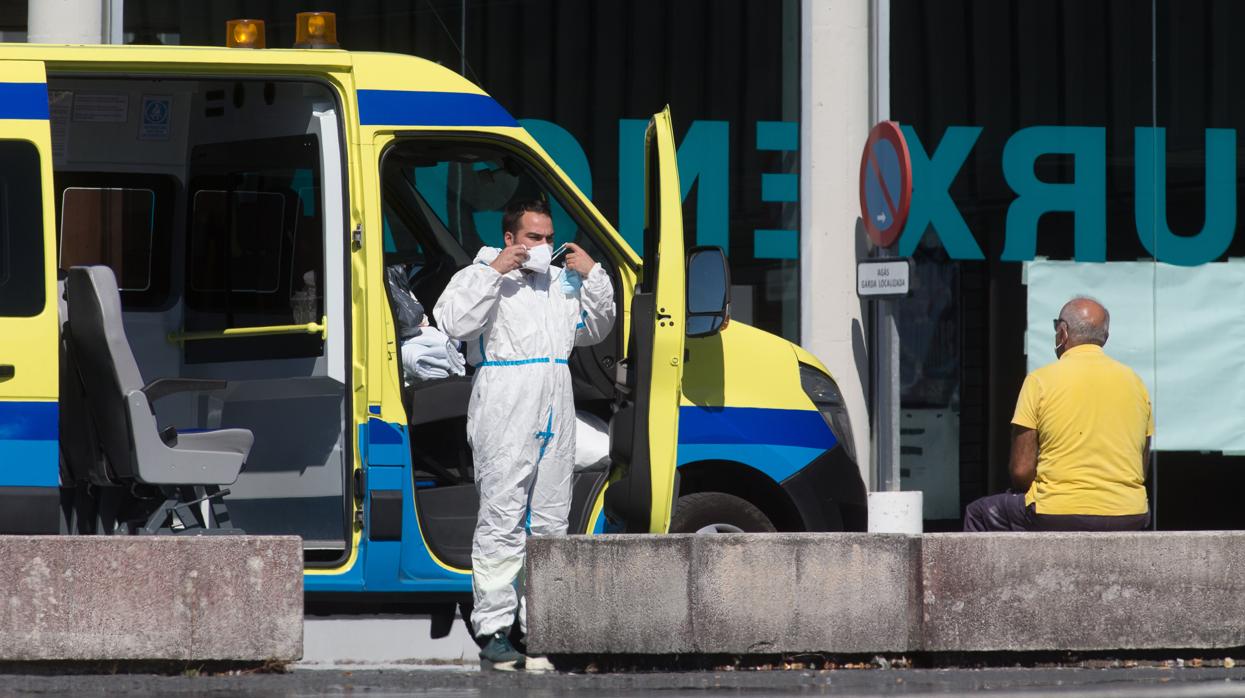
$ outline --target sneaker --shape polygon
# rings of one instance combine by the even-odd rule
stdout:
[[[528,655],[525,660],[524,667],[524,671],[531,673],[544,673],[554,671],[554,665],[546,657],[537,655]]]
[[[512,646],[505,632],[500,631],[487,638],[486,643],[479,654],[482,670],[514,671],[524,669],[525,657]]]

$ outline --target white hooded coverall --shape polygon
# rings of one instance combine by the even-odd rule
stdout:
[[[510,629],[517,612],[521,626],[526,633],[526,614],[517,587],[525,556],[526,526],[534,535],[564,535],[567,531],[575,450],[576,417],[568,359],[573,348],[599,343],[610,331],[616,314],[610,275],[597,263],[576,290],[563,281],[564,269],[554,266],[546,274],[517,270],[501,275],[489,265],[501,250],[487,247],[481,249],[473,264],[456,273],[440,297],[432,314],[440,328],[450,337],[464,342],[468,361],[476,367],[468,412],[467,437],[473,453],[479,510],[473,541],[473,626],[478,637]]]

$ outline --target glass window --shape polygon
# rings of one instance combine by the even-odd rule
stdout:
[[[0,141],[0,315],[19,316],[33,316],[42,312],[45,302],[43,266],[44,262],[41,179],[38,151],[32,143],[24,141]]]
[[[194,311],[232,314],[232,327],[293,323],[291,299],[310,292],[317,294],[323,278],[323,222],[319,204],[320,188],[319,143],[315,134],[299,135],[196,146],[192,154],[187,304]],[[316,317],[322,312],[317,304]]]
[[[904,251],[914,259],[913,295],[897,302],[902,386],[900,431],[902,488],[924,491],[925,530],[957,529],[965,506],[980,496],[997,493],[1012,485],[1008,464],[1016,399],[1027,374],[1056,360],[1054,318],[1073,295],[1090,295],[1111,312],[1110,337],[1103,350],[1152,385],[1164,331],[1177,333],[1181,367],[1213,364],[1233,374],[1230,363],[1189,360],[1194,335],[1195,313],[1156,326],[1154,308],[1174,286],[1154,248],[1157,198],[1146,193],[1169,177],[1167,217],[1182,236],[1198,232],[1203,220],[1204,126],[1230,126],[1229,89],[1221,96],[1201,89],[1215,73],[1213,57],[1230,55],[1206,36],[1208,26],[1232,27],[1231,14],[1204,16],[1208,2],[1132,3],[1121,0],[1092,0],[1075,4],[969,1],[957,12],[932,12],[922,0],[892,0],[890,18],[890,118],[902,124],[913,158],[933,165],[912,187],[946,198],[944,211],[919,220],[918,243]],[[1159,124],[1169,130],[1168,167],[1148,169]],[[1163,71],[1183,67],[1171,113],[1164,113]],[[1232,481],[1182,468],[1179,476],[1158,481]],[[1225,177],[1212,177],[1230,191],[1235,158],[1225,147]],[[1227,338],[1234,324],[1218,315],[1212,327],[1217,337]],[[1163,53],[1165,36],[1188,50],[1184,57]],[[1220,400],[1180,402],[1182,413],[1193,414],[1195,403],[1221,408]],[[1188,388],[1172,385],[1155,393],[1170,401]],[[1172,433],[1172,421],[1160,419],[1158,444]],[[1192,13],[1184,18],[1153,13],[1165,6]]]
[[[324,231],[319,140],[313,133],[200,145],[192,149],[188,197],[190,224],[186,265],[186,327],[190,331],[316,323],[324,317]],[[324,342],[318,334],[292,334],[258,338],[201,341],[186,344],[188,363],[319,356]]]
[[[233,293],[272,294],[278,291],[282,256],[283,224],[286,199],[280,192],[201,190],[194,195],[192,215],[190,273],[191,287],[197,291],[227,291]]]
[[[405,264],[411,291],[425,308],[431,311],[455,271],[470,263],[481,247],[503,245],[501,222],[506,206],[521,199],[542,199],[549,202],[554,225],[555,247],[566,241],[576,242],[614,276],[610,261],[595,237],[600,231],[590,231],[560,203],[549,173],[540,170],[514,152],[496,146],[413,138],[398,143],[386,152],[382,161],[382,184],[384,195],[386,265]]]
[[[605,257],[598,243],[561,204],[557,195],[544,186],[544,177],[533,170],[528,163],[512,154],[474,146],[446,146],[438,144],[428,147],[427,157],[419,158],[416,165],[388,171],[416,192],[416,203],[432,228],[447,233],[468,256],[473,256],[484,246],[503,247],[502,216],[507,205],[520,199],[545,199],[552,214],[555,245],[570,241],[581,246],[597,261]],[[406,157],[400,155],[395,157],[395,163]]]
[[[152,287],[155,193],[149,189],[68,187],[61,195],[60,240],[60,269],[66,270],[73,266],[106,265],[112,269],[121,291],[146,291]]]
[[[292,302],[308,301],[315,302],[315,291],[318,281],[315,277],[316,271],[322,263],[323,247],[323,229],[315,222],[320,219],[318,209],[321,193],[319,187],[311,184],[312,173],[308,170],[300,170],[295,176],[292,186],[297,198],[295,207],[298,214],[295,219],[292,240],[292,263],[289,270],[289,283],[288,288]],[[295,322],[303,322],[296,307]],[[313,320],[320,320],[317,315]],[[307,311],[314,312],[314,308]]]
[[[166,174],[64,171],[54,173],[58,239],[58,268],[63,271],[79,265],[106,265],[112,269],[117,280],[123,308],[127,311],[166,309],[174,301],[170,294],[176,201],[180,185],[175,177]]]

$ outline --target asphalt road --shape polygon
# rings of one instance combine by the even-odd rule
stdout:
[[[1137,668],[915,669],[877,669],[822,671],[736,671],[667,673],[571,674],[522,675],[446,669],[378,670],[297,670],[282,674],[258,673],[203,676],[190,672],[174,675],[0,675],[0,695],[79,695],[189,696],[202,695],[301,696],[342,694],[439,696],[638,696],[659,693],[664,698],[712,696],[864,695],[950,695],[972,693],[980,695],[1129,697],[1188,696],[1245,696],[1245,669],[1141,667]]]

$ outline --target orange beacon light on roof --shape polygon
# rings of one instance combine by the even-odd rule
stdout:
[[[236,19],[227,21],[227,37],[226,46],[233,48],[265,48],[266,44],[265,37],[265,24],[263,20],[251,19]]]
[[[336,25],[335,12],[301,12],[296,15],[296,39],[293,48],[339,48],[336,33]]]

